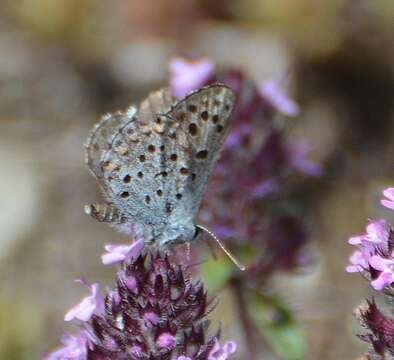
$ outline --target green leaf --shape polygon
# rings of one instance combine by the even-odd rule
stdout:
[[[306,351],[306,343],[304,335],[295,320],[289,308],[277,298],[273,296],[268,296],[256,291],[251,294],[250,303],[254,319],[261,335],[278,356],[286,360],[299,360],[303,359]]]

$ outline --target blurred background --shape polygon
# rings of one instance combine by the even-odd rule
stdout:
[[[346,241],[349,236],[362,232],[368,217],[394,218],[379,205],[380,190],[394,183],[394,112],[394,3],[390,0],[369,1],[357,0],[118,0],[106,1],[84,0],[1,0],[0,5],[0,259],[0,359],[39,359],[46,350],[56,347],[64,330],[73,328],[63,322],[63,313],[87,292],[72,281],[82,275],[93,281],[112,284],[115,268],[105,268],[100,262],[103,245],[109,242],[119,243],[124,237],[107,226],[98,224],[83,214],[83,205],[99,199],[99,188],[84,164],[83,144],[90,128],[103,112],[112,111],[136,102],[168,80],[168,63],[171,57],[180,55],[207,56],[221,64],[241,67],[256,80],[275,79],[288,74],[288,88],[301,107],[301,115],[291,121],[290,137],[307,139],[313,147],[310,157],[322,166],[324,174],[309,185],[306,220],[309,224],[313,263],[295,274],[278,274],[270,285],[285,299],[298,321],[306,340],[307,348],[304,359],[355,359],[367,347],[353,335],[359,330],[352,313],[355,306],[372,293],[361,276],[346,274],[344,270],[351,250]],[[215,316],[221,320],[224,338],[241,339],[233,314],[231,297],[224,292]]]

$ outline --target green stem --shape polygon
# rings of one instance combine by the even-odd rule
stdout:
[[[247,305],[244,294],[244,290],[240,281],[240,279],[234,278],[231,281],[231,287],[234,297],[239,319],[242,327],[244,339],[244,343],[246,344],[246,358],[250,360],[256,360],[257,353],[254,340],[255,336],[254,325],[251,319],[247,310]]]

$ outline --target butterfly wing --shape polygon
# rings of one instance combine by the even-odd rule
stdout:
[[[208,179],[219,156],[223,144],[230,127],[230,121],[234,103],[234,95],[232,90],[223,84],[215,84],[203,88],[193,93],[177,103],[167,115],[176,125],[176,141],[171,143],[173,152],[177,153],[178,158],[172,184],[167,196],[174,210],[169,217],[169,222],[175,223],[184,221],[193,221],[199,208]]]
[[[104,176],[103,163],[103,157],[110,149],[114,136],[118,134],[119,129],[126,123],[132,120],[137,113],[137,109],[135,107],[131,107],[124,113],[119,111],[113,114],[109,113],[103,116],[99,122],[94,126],[84,146],[85,148],[85,161],[94,177],[96,177],[100,183]]]
[[[175,101],[168,89],[164,89],[150,95],[141,103],[138,114],[118,128],[110,143],[108,151],[104,152],[100,159],[100,165],[103,170],[103,188],[107,196],[122,212],[128,216],[131,222],[151,225],[157,227],[163,224],[164,218],[161,203],[165,191],[162,187],[163,179],[169,177],[165,148],[167,129],[169,125],[167,119],[163,114],[167,113]]]
[[[224,85],[216,84],[201,89],[185,97],[171,106],[174,102],[168,90],[164,89],[149,96],[141,105],[138,113],[128,118],[124,116],[97,126],[96,134],[101,128],[109,126],[111,135],[107,135],[103,141],[104,135],[92,136],[88,148],[88,165],[99,180],[109,200],[133,222],[152,226],[153,234],[158,234],[170,223],[177,222],[179,218],[193,219],[198,209],[207,180],[219,153],[229,127],[229,121],[235,97],[230,89]],[[96,143],[98,148],[95,152],[89,148]]]

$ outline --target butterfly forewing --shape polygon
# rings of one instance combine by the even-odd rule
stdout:
[[[175,170],[174,183],[170,190],[169,201],[174,203],[174,213],[171,217],[186,216],[193,218],[198,210],[208,178],[217,159],[229,128],[230,118],[234,103],[233,91],[224,85],[213,85],[201,89],[178,102],[167,115],[177,123],[175,148],[172,150],[178,154],[177,166]]]

